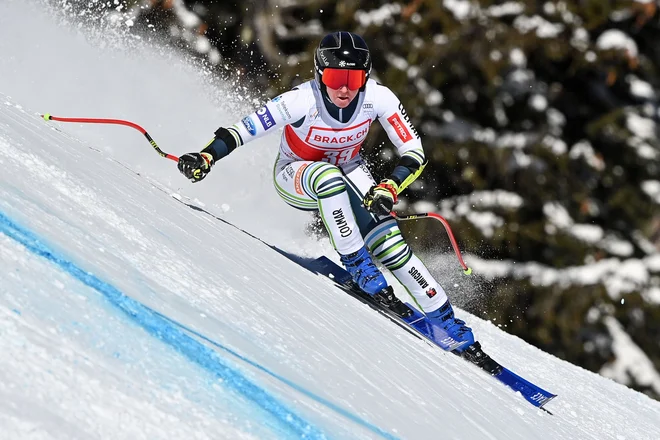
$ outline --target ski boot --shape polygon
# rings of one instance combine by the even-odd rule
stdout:
[[[373,296],[381,291],[388,286],[386,281],[383,275],[374,263],[371,256],[364,245],[359,251],[346,255],[340,255],[340,259],[342,263],[351,276],[355,284],[363,291],[373,297]]]
[[[356,285],[364,292],[370,296],[374,302],[381,306],[390,310],[399,316],[404,317],[412,316],[412,310],[404,304],[394,295],[393,290],[388,284],[380,270],[377,268],[365,246],[359,250],[347,255],[340,255],[340,259]]]
[[[427,318],[434,323],[438,325],[447,332],[447,335],[459,343],[464,342],[461,346],[452,351],[454,351],[459,354],[475,343],[474,337],[471,328],[467,327],[465,322],[455,317],[454,311],[448,299],[443,306],[434,311],[427,313]]]

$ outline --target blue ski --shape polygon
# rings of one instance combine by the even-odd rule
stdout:
[[[419,338],[450,352],[459,347],[460,343],[451,338],[441,327],[435,325],[413,306],[407,304],[413,312],[412,316],[404,318],[400,317],[389,310],[370,300],[370,297],[355,286],[350,275],[341,267],[323,255],[306,266],[315,273],[321,274],[331,279],[346,292],[377,310],[394,322]],[[544,405],[557,396],[547,391],[519,376],[490,358],[478,347],[478,351],[484,355],[486,359],[481,358],[477,359],[466,356],[461,356],[488,372],[496,379],[513,390],[520,393],[529,403],[546,411]]]

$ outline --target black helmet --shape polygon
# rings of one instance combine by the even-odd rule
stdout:
[[[368,80],[372,64],[370,52],[366,43],[363,38],[356,34],[344,31],[327,34],[321,41],[315,52],[314,60],[315,70],[315,78],[319,86],[323,86],[321,79],[325,67],[354,70],[364,70]]]

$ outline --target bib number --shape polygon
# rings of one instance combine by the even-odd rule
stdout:
[[[346,163],[350,161],[354,157],[358,147],[354,147],[341,150],[330,150],[324,152],[324,156],[321,160],[329,163],[335,165],[341,165]]]

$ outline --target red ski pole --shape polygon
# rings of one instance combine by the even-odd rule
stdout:
[[[456,255],[463,270],[464,274],[469,275],[472,273],[472,269],[466,265],[464,261],[450,226],[446,219],[438,214],[429,212],[430,213],[420,213],[400,216],[392,210],[391,215],[398,220],[413,220],[421,218],[432,218],[441,222],[445,229],[448,235],[453,248]]]
[[[147,132],[144,128],[132,122],[123,120],[116,119],[94,118],[74,118],[56,117],[47,113],[42,116],[44,120],[48,121],[52,120],[61,122],[84,123],[109,124],[122,125],[133,128],[141,132],[160,156],[178,162],[179,158],[176,156],[163,152]]]

